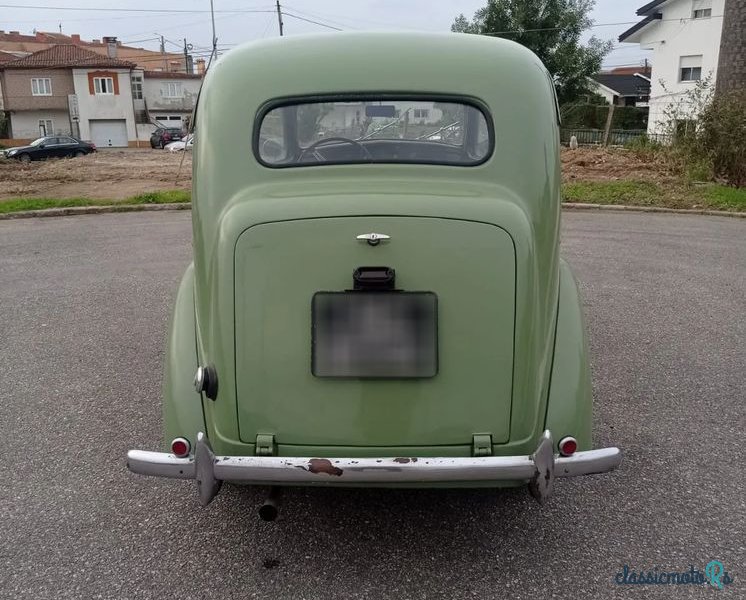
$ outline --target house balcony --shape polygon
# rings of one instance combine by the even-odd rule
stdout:
[[[4,110],[9,111],[48,110],[68,110],[68,97],[59,95],[45,96],[30,96],[13,96],[5,97]]]

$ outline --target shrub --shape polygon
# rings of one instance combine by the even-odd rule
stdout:
[[[717,178],[739,188],[746,185],[746,91],[737,91],[713,95],[713,88],[709,76],[664,109],[664,124],[673,141],[661,156],[677,171],[683,173],[691,180],[709,180]]]
[[[625,149],[633,153],[639,158],[646,161],[654,160],[658,158],[664,148],[661,143],[650,139],[645,133],[632,139],[624,145]]]
[[[722,178],[732,185],[739,187],[746,186],[746,91],[736,91],[728,93],[717,94],[701,113],[696,138],[705,159],[710,163],[714,175]]]

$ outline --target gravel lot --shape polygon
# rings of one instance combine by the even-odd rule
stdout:
[[[716,591],[695,586],[619,586],[613,579],[625,563],[634,568],[684,571],[718,558],[734,578],[728,597],[746,597],[746,505],[743,482],[746,372],[746,221],[711,217],[584,212],[564,214],[563,251],[582,284],[591,339],[596,405],[596,444],[618,444],[626,452],[622,468],[613,474],[558,482],[555,497],[543,509],[521,491],[290,490],[276,523],[261,523],[255,513],[263,495],[249,488],[230,488],[206,509],[199,509],[192,484],[139,477],[126,472],[124,457],[128,447],[156,448],[160,437],[159,390],[166,323],[177,282],[190,257],[190,215],[182,211],[0,221],[0,303],[4,313],[0,350],[4,371],[0,421],[4,439],[0,480],[0,598],[75,598],[569,598],[714,597]]]

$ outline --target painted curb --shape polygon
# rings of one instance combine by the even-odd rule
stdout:
[[[164,204],[119,205],[70,207],[23,211],[0,214],[0,220],[47,217],[70,216],[88,214],[95,214],[176,210],[191,210],[191,203],[166,203]],[[746,218],[746,212],[723,211],[704,209],[677,209],[662,207],[619,205],[607,205],[583,203],[562,203],[562,208],[570,210],[596,210],[605,211],[688,214],[742,218]]]
[[[134,205],[129,205],[123,204],[119,205],[89,206],[69,207],[22,211],[0,214],[0,220],[4,220],[28,218],[68,216],[86,214],[97,214],[127,212],[162,211],[171,210],[187,210],[191,208],[191,203],[183,203],[146,204]]]
[[[713,216],[720,216],[740,218],[746,218],[746,212],[727,211],[723,211],[707,209],[678,209],[662,207],[644,206],[616,205],[607,205],[583,203],[574,203],[562,202],[562,208],[573,210],[592,210],[623,211],[657,213],[691,214]]]

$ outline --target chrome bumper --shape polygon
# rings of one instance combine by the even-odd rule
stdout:
[[[621,464],[621,451],[615,447],[579,452],[570,457],[554,455],[551,432],[545,431],[535,452],[529,456],[503,456],[440,458],[403,457],[393,458],[321,458],[254,456],[230,456],[216,457],[205,435],[199,432],[193,456],[181,459],[169,453],[129,450],[127,457],[127,465],[130,471],[145,475],[184,479],[196,479],[201,505],[207,505],[219,491],[222,481],[238,483],[271,485],[380,484],[436,483],[481,481],[526,480],[533,496],[542,504],[551,496],[555,477],[570,477],[608,472]]]

